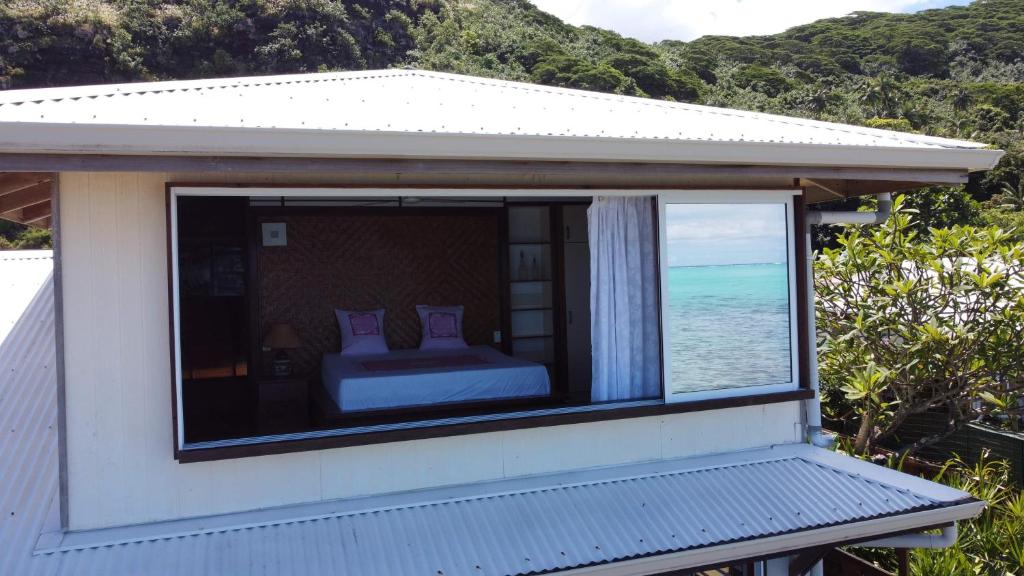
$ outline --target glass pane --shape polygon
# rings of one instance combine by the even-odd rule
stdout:
[[[666,211],[668,302],[665,335],[668,340],[669,390],[672,394],[753,386],[791,383],[793,378],[786,204],[667,204]]]
[[[550,216],[548,207],[532,207],[512,207],[508,208],[509,226],[509,242],[550,242]]]
[[[546,310],[532,310],[512,311],[511,316],[511,322],[512,338],[548,336],[553,336],[553,323],[552,310],[548,309]]]
[[[530,282],[551,279],[551,249],[549,244],[509,243],[510,280],[514,282]]]

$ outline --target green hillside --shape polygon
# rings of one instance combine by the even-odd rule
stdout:
[[[800,26],[775,35],[752,37],[704,37],[691,42],[667,41],[651,45],[596,28],[571,26],[521,0],[248,0],[229,2],[217,0],[13,0],[0,5],[0,88],[20,88],[112,82],[393,67],[414,67],[785,114],[985,141],[1009,151],[999,168],[963,189],[944,189],[915,197],[934,224],[985,218],[1009,225],[1022,220],[1021,171],[1024,167],[1024,0],[978,0],[970,5],[907,14],[859,13]]]

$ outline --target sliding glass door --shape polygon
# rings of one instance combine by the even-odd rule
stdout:
[[[759,191],[664,192],[659,197],[663,343],[666,402],[674,402],[783,391],[798,388],[796,269],[794,242],[793,192]]]

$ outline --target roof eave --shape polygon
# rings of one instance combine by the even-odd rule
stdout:
[[[867,520],[859,522],[790,533],[725,544],[578,568],[566,571],[565,575],[612,576],[640,576],[719,565],[735,561],[740,558],[766,558],[791,553],[796,550],[850,543],[871,539],[870,534],[883,532],[892,534],[916,530],[923,526],[938,526],[972,518],[981,513],[986,503],[977,499],[946,507]]]
[[[258,127],[169,126],[1,122],[0,152],[13,153],[103,154],[128,155],[153,154],[288,157],[367,157],[458,159],[586,161],[803,166],[958,169],[968,172],[992,169],[1004,152],[985,148],[913,147],[886,147],[772,142],[637,139],[535,135],[316,130]]]

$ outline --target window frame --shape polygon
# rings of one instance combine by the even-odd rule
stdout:
[[[800,269],[803,264],[799,259],[802,243],[798,241],[795,192],[791,190],[675,190],[658,193],[659,267],[661,291],[662,358],[664,399],[666,403],[674,403],[698,401],[795,391],[803,386],[801,363],[803,353],[802,349],[801,324],[804,320],[801,283],[802,275]],[[785,222],[789,311],[790,381],[780,383],[673,393],[670,351],[668,264],[669,249],[667,234],[668,206],[682,204],[706,205],[711,204],[783,204],[785,208]]]
[[[694,190],[624,189],[541,189],[508,187],[496,188],[348,187],[331,185],[290,184],[272,185],[173,183],[165,184],[167,216],[169,325],[172,395],[173,453],[179,463],[197,462],[470,434],[651,416],[805,400],[813,397],[813,392],[799,386],[782,389],[747,391],[741,394],[725,394],[674,402],[667,401],[668,380],[665,361],[664,310],[665,304],[664,263],[660,254],[665,251],[663,199],[680,194],[692,197],[742,194],[747,197],[788,199],[787,221],[793,225],[793,197],[803,194],[801,189]],[[662,340],[663,398],[649,400],[584,406],[576,410],[537,409],[505,414],[497,413],[485,419],[459,419],[411,421],[386,429],[379,428],[353,433],[346,428],[271,436],[255,436],[233,441],[188,444],[184,440],[180,340],[177,198],[184,196],[237,196],[270,198],[297,197],[307,198],[349,196],[376,197],[491,197],[498,199],[517,197],[538,197],[579,198],[622,195],[655,197],[657,207],[660,290],[662,313],[659,317],[659,330]],[[791,262],[795,242],[790,241]]]

